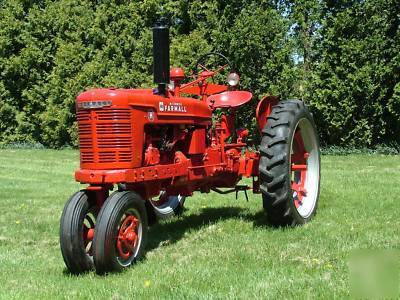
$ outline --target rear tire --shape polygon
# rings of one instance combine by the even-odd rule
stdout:
[[[110,272],[118,272],[130,266],[143,257],[147,239],[148,229],[147,213],[144,200],[136,193],[131,191],[114,192],[105,202],[100,211],[95,231],[93,255],[97,274],[104,274]]]
[[[69,271],[74,274],[78,274],[90,271],[94,268],[92,253],[92,241],[94,229],[96,221],[97,212],[97,208],[94,201],[90,201],[89,195],[87,191],[82,190],[75,193],[66,204],[63,211],[60,222],[60,247],[64,261]]]
[[[263,199],[263,206],[266,212],[268,220],[271,224],[279,226],[304,224],[312,219],[316,212],[319,195],[320,177],[320,153],[317,133],[313,119],[303,102],[295,99],[281,102],[274,106],[271,113],[268,117],[267,123],[262,131],[262,139],[260,149],[261,156],[259,165],[260,177],[260,187]]]
[[[153,208],[154,212],[157,217],[157,219],[162,220],[181,215],[183,212],[184,207],[184,203],[187,197],[180,195],[167,195],[165,191],[162,191],[159,196],[158,200],[149,200],[149,202]]]

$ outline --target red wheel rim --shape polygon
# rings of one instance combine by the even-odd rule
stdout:
[[[307,162],[310,154],[306,151],[300,128],[298,127],[295,132],[293,139],[293,144],[291,158],[291,184],[293,192],[293,198],[295,206],[298,208],[303,204],[303,198],[307,196],[307,191],[305,187],[307,178],[308,165]]]
[[[122,220],[118,233],[116,248],[117,248],[119,258],[125,261],[129,260],[136,255],[136,250],[140,241],[140,232],[139,234],[140,223],[139,219],[133,215],[126,215]]]

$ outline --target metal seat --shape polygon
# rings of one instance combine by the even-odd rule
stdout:
[[[228,91],[218,94],[212,95],[207,98],[207,103],[213,108],[235,108],[240,106],[248,102],[252,99],[252,93],[247,91]]]

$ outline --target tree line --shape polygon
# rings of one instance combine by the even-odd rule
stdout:
[[[251,104],[241,109],[240,122],[256,134],[254,112],[258,101],[263,95],[272,94],[284,98],[300,98],[309,105],[314,115],[323,144],[368,147],[380,144],[400,144],[400,4],[399,0],[256,0],[112,0],[1,0],[0,5],[0,144],[20,142],[38,143],[55,148],[77,144],[77,136],[74,101],[77,94],[90,87],[152,87],[152,44],[151,27],[160,16],[167,16],[173,24],[171,31],[171,65],[184,67],[187,74],[199,56],[211,51],[218,51],[230,58],[240,73],[242,88],[252,91],[255,96]]]

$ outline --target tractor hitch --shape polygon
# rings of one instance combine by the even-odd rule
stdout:
[[[248,189],[249,191],[250,187],[246,185],[236,185],[235,188],[227,190],[224,191],[217,188],[211,188],[211,190],[219,194],[227,194],[235,192],[236,193],[235,196],[236,200],[238,199],[238,195],[239,191],[243,191],[245,195],[247,203],[249,201],[247,191]]]

